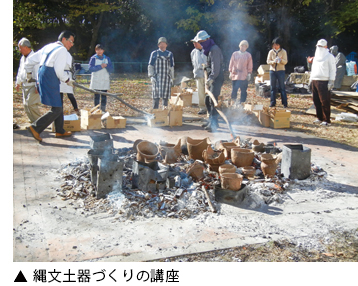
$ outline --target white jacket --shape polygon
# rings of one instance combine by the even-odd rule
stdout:
[[[191,55],[191,59],[193,67],[193,71],[194,77],[195,79],[204,78],[204,70],[202,64],[206,64],[207,62],[207,56],[205,55],[204,54],[202,49],[201,51],[195,48],[195,49],[192,50]]]
[[[72,72],[71,74],[70,69],[72,66],[72,58],[71,54],[68,54],[67,61],[65,67],[65,75],[66,73],[68,77],[72,79]],[[73,95],[73,88],[74,87],[70,86],[64,82],[60,82],[60,92],[63,93],[67,93],[65,94],[72,93]]]
[[[17,75],[16,80],[16,85],[22,85],[25,87],[34,86],[36,82],[32,82],[28,83],[26,77],[27,73],[24,67],[26,62],[27,62],[27,59],[34,54],[34,51],[32,49],[31,52],[26,56],[28,57],[23,56],[21,57]],[[37,64],[33,66],[32,73],[32,77],[35,81],[36,79],[39,66],[38,64]]]
[[[335,57],[330,53],[329,53],[327,49],[327,53],[321,58],[315,56],[312,63],[311,71],[310,80],[329,81],[334,81],[336,76],[336,70]]]

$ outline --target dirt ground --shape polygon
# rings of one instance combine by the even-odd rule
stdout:
[[[358,229],[351,232],[333,232],[330,241],[322,241],[322,247],[321,251],[310,250],[285,240],[273,240],[268,243],[251,245],[201,253],[155,260],[162,262],[196,262],[201,261],[224,262],[233,261],[237,262],[252,261],[276,261],[289,262],[300,261],[307,262],[318,261],[323,262],[358,261]],[[292,112],[291,119],[291,129],[321,138],[327,139],[354,147],[358,147],[358,123],[334,122],[327,128],[313,125],[314,116],[304,113],[313,104],[310,95],[303,95],[289,94],[288,109]],[[151,85],[145,74],[124,74],[113,77],[110,93],[123,93],[122,99],[141,110],[148,111],[151,105]],[[14,89],[13,98],[13,120],[22,129],[29,125],[22,103],[22,95]],[[138,114],[116,100],[108,97],[107,110],[111,115],[138,116]],[[93,95],[77,88],[74,93],[80,109],[93,107]],[[256,96],[254,86],[250,84],[247,102],[262,102],[265,106],[269,106],[269,99]],[[231,82],[226,80],[221,92],[224,100],[231,96]],[[65,95],[64,102],[64,111],[66,115],[74,112],[69,100]],[[184,112],[197,115],[198,109],[188,107]],[[88,86],[86,80],[77,80],[82,84]],[[44,112],[47,108],[42,106],[40,110]],[[193,82],[189,82],[189,86],[194,84]],[[277,104],[280,106],[280,99]]]

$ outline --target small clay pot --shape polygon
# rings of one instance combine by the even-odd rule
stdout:
[[[233,165],[229,164],[225,164],[218,167],[220,168],[218,169],[220,176],[224,173],[235,173],[236,171],[236,167]]]
[[[252,150],[238,147],[235,147],[231,149],[231,160],[235,166],[240,167],[250,166],[252,164],[254,157],[254,153]]]
[[[256,142],[259,144],[254,144],[253,142],[252,147],[252,149],[253,151],[263,153],[265,150],[264,145],[265,144],[261,143]]]
[[[171,164],[177,162],[177,159],[181,153],[181,139],[179,139],[176,145],[167,143],[165,144],[160,144],[159,149],[160,153],[164,160],[164,163]]]
[[[253,178],[255,174],[256,170],[254,166],[245,166],[247,167],[242,167],[242,169],[243,173],[246,178]]]
[[[243,180],[243,176],[239,174],[235,173],[223,173],[220,178],[221,184],[221,188],[230,190],[234,191],[238,191],[241,187],[241,186]]]
[[[231,159],[231,149],[235,147],[239,147],[235,144],[237,143],[231,142],[221,142],[218,149],[220,150],[224,150],[224,154],[226,158],[227,159]]]
[[[275,175],[277,167],[277,162],[276,160],[277,158],[278,157],[272,154],[262,154],[261,157],[261,169],[265,177],[272,177]]]
[[[200,179],[204,177],[203,170],[204,172],[204,168],[205,169],[203,165],[197,161],[195,161],[190,167],[186,173],[194,179]]]
[[[225,156],[222,150],[218,151],[214,151],[211,146],[212,145],[208,145],[206,149],[203,152],[202,156],[206,164],[215,165],[219,166],[225,162]]]
[[[203,162],[203,155],[202,157],[203,152],[207,147],[209,144],[209,138],[201,139],[193,139],[189,137],[187,137],[187,147],[189,158],[195,160],[202,160]]]
[[[142,141],[136,146],[137,150],[137,161],[144,162],[150,162],[154,160],[156,160],[155,159],[159,153],[159,150],[157,146],[153,143],[143,140],[145,141]]]

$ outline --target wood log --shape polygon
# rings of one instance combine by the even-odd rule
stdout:
[[[202,190],[204,193],[208,201],[209,206],[211,211],[214,213],[216,213],[216,209],[214,207],[212,203],[209,195],[205,187],[206,186],[202,186]]]

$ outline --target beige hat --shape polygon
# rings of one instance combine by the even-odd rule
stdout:
[[[317,46],[321,46],[323,47],[327,46],[327,41],[324,39],[320,39],[317,43],[316,47]]]
[[[239,45],[240,48],[242,46],[245,45],[247,46],[248,49],[249,45],[248,41],[244,40],[242,40]]]
[[[168,44],[167,39],[164,37],[160,37],[158,40],[158,46],[161,42],[165,42],[164,43]]]

